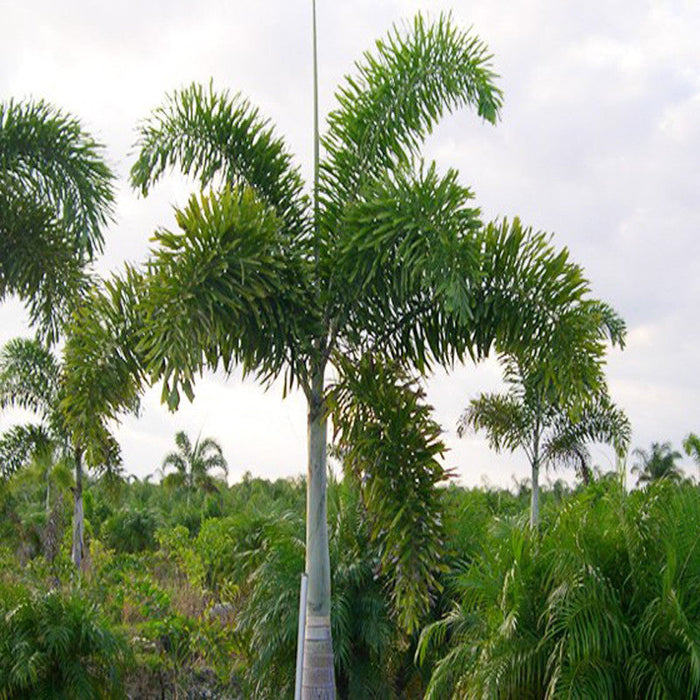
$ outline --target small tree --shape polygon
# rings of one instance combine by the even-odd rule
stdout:
[[[637,484],[651,483],[663,479],[673,482],[678,482],[682,480],[683,474],[681,469],[677,462],[681,457],[680,452],[673,450],[670,442],[659,443],[653,442],[649,451],[637,447],[632,453],[636,459],[631,471],[638,476]]]
[[[217,468],[227,477],[228,467],[220,446],[213,438],[202,439],[198,437],[193,446],[184,431],[179,431],[174,438],[178,450],[168,454],[165,458],[161,467],[164,485],[180,486],[185,488],[187,495],[187,502],[189,506],[191,493],[198,488],[210,492],[218,491],[214,479],[209,472]],[[172,468],[175,472],[165,473]]]
[[[539,477],[541,466],[573,465],[585,483],[590,482],[590,458],[586,443],[591,442],[605,442],[613,445],[617,454],[621,456],[626,452],[632,430],[625,414],[612,403],[604,389],[600,388],[601,376],[588,376],[587,381],[590,385],[592,378],[597,386],[589,396],[558,390],[551,380],[550,371],[542,365],[534,364],[508,357],[505,361],[505,377],[510,390],[503,394],[484,394],[470,401],[458,423],[458,433],[461,437],[468,429],[485,430],[491,447],[497,451],[522,449],[530,462],[532,482],[530,523],[534,528],[539,520]],[[607,322],[601,320],[600,327],[606,327],[613,342],[622,342],[624,328],[614,318]],[[579,369],[586,370],[585,362]]]

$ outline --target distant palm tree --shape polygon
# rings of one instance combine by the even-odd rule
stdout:
[[[623,411],[614,405],[607,394],[604,383],[584,398],[573,401],[552,391],[543,365],[523,362],[513,356],[504,358],[506,380],[510,390],[501,394],[483,394],[471,400],[458,422],[458,433],[461,437],[467,430],[484,431],[492,448],[497,451],[523,449],[531,465],[531,506],[530,525],[536,526],[539,519],[539,475],[541,467],[574,466],[586,485],[591,479],[590,456],[587,446],[591,441],[612,444],[619,457],[627,450],[631,431],[629,421]],[[624,336],[624,327],[618,328],[610,324],[609,333],[612,340],[621,343]],[[600,327],[605,328],[606,320],[601,318]],[[619,319],[611,317],[613,323],[618,323]]]
[[[0,436],[0,473],[7,478],[18,469],[33,463],[41,466],[46,475],[47,484],[46,497],[46,511],[50,509],[50,489],[52,470],[57,463],[70,464],[75,470],[73,533],[72,559],[79,569],[82,563],[84,547],[84,535],[82,489],[82,452],[71,444],[71,437],[60,409],[63,392],[61,382],[62,367],[51,352],[35,339],[16,338],[7,342],[0,352],[0,408],[21,408],[29,411],[39,420],[38,424],[16,425]]]
[[[187,495],[187,504],[189,505],[191,492],[198,488],[210,492],[214,492],[218,490],[215,484],[215,480],[209,472],[216,469],[222,470],[224,476],[228,476],[228,467],[219,444],[213,438],[197,439],[193,445],[184,431],[178,431],[175,437],[177,450],[168,454],[163,461],[161,472],[164,476],[163,483],[170,486],[185,487]],[[165,475],[165,471],[172,467],[175,471]]]
[[[683,476],[682,470],[676,463],[681,457],[680,453],[672,449],[671,444],[667,442],[660,444],[654,441],[649,452],[637,447],[632,454],[638,459],[632,469],[632,474],[638,474],[638,484],[649,483],[663,479],[674,482],[679,482]]]
[[[692,457],[696,464],[700,467],[700,437],[694,433],[690,433],[683,441],[683,446],[684,450],[688,456]]]

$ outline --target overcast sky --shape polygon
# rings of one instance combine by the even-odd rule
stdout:
[[[590,278],[595,295],[613,304],[629,324],[627,349],[611,353],[608,373],[612,396],[627,412],[634,426],[633,447],[669,440],[678,449],[688,431],[700,432],[700,273],[700,206],[698,168],[700,161],[700,2],[687,1],[601,0],[571,3],[558,0],[484,0],[458,3],[398,1],[318,0],[320,97],[322,115],[333,107],[334,88],[373,41],[420,9],[432,15],[451,10],[457,23],[472,28],[489,45],[506,99],[501,122],[493,128],[466,110],[444,121],[431,138],[425,151],[441,168],[456,167],[487,218],[518,215],[535,228],[553,233],[556,246],[567,246]],[[101,273],[119,270],[124,261],[143,261],[154,229],[172,226],[172,205],[184,202],[190,186],[174,178],[164,180],[148,199],[137,197],[126,185],[137,125],[172,89],[197,81],[245,93],[276,125],[308,177],[311,167],[312,137],[310,0],[133,2],[0,0],[0,99],[43,98],[76,115],[107,148],[108,159],[120,177],[116,223],[108,230],[106,252],[97,267]],[[172,415],[159,405],[159,388],[146,393],[142,417],[125,419],[118,431],[126,469],[141,475],[154,471],[172,445],[175,430],[215,437],[223,445],[233,481],[247,471],[272,478],[305,471],[305,401],[298,395],[282,400],[278,387],[264,393],[250,380],[208,376],[198,382],[195,402]],[[430,378],[427,390],[448,443],[447,465],[458,469],[464,484],[511,484],[511,474],[521,479],[529,471],[521,456],[493,456],[479,437],[457,440],[454,425],[470,396],[499,387],[498,365],[490,362]],[[22,306],[11,300],[0,307],[0,342],[26,331]],[[596,461],[606,469],[613,467],[610,451],[595,449]]]

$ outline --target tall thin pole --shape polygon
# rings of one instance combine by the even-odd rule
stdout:
[[[313,45],[313,90],[314,134],[313,138],[314,148],[314,183],[313,187],[314,213],[314,247],[316,280],[317,286],[319,282],[318,278],[320,235],[319,206],[319,153],[320,149],[319,126],[318,89],[317,33],[316,16],[316,0],[312,0]]]

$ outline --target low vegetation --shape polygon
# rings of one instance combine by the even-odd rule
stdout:
[[[496,489],[465,489],[452,484],[438,490],[443,532],[434,595],[415,629],[407,629],[395,596],[396,569],[383,561],[382,540],[374,536],[362,495],[350,479],[329,484],[329,532],[333,579],[332,624],[338,697],[345,698],[583,697],[678,698],[700,690],[700,604],[700,493],[692,482],[661,478],[628,494],[614,473],[598,477],[573,490],[559,482],[542,490],[540,528],[529,527],[530,492],[523,484],[518,493]],[[42,472],[38,471],[36,489],[26,489],[31,475],[23,474],[22,497],[6,480],[2,497],[0,586],[0,697],[147,697],[292,698],[293,692],[300,574],[304,566],[304,484],[302,480],[265,481],[248,476],[230,487],[220,480],[193,491],[184,483],[112,479],[91,480],[85,493],[86,571],[77,574],[70,560],[72,510],[66,484],[53,489],[49,515],[39,522],[34,515],[46,507]]]

